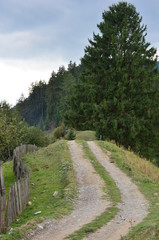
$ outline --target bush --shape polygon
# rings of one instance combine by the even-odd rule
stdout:
[[[33,127],[29,127],[26,134],[26,138],[24,142],[28,144],[34,144],[39,147],[43,147],[48,145],[49,144],[49,140],[45,133],[41,131],[40,127],[39,127],[31,126]]]
[[[70,128],[72,129],[68,129],[67,131],[67,135],[66,133],[65,139],[70,140],[74,140],[76,138],[76,134],[74,129]]]
[[[56,139],[59,139],[65,136],[66,131],[65,128],[64,124],[60,124],[62,125],[54,129],[53,133],[52,138],[55,142]]]

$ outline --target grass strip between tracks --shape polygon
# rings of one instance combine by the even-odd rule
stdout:
[[[80,229],[74,233],[68,236],[67,238],[71,240],[78,240],[83,239],[83,238],[88,236],[89,234],[94,232],[101,227],[106,224],[112,219],[113,219],[117,212],[118,211],[117,204],[121,199],[120,192],[115,183],[108,173],[106,171],[104,167],[99,163],[94,155],[90,150],[86,141],[78,141],[78,143],[82,144],[83,149],[85,154],[85,157],[89,159],[91,162],[93,166],[96,171],[104,181],[105,182],[105,186],[104,191],[108,197],[108,198],[112,203],[112,207],[107,208],[105,212],[103,213],[98,217],[90,223],[85,225]]]

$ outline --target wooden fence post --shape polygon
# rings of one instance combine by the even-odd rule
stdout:
[[[0,165],[0,232],[2,232],[5,228],[5,208],[6,204],[5,195],[5,190],[4,181],[3,170],[1,162]]]

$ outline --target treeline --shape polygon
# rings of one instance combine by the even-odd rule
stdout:
[[[159,109],[158,105],[159,101],[159,79],[156,49],[146,40],[146,27],[142,22],[142,18],[133,5],[126,2],[120,2],[117,4],[113,4],[108,11],[104,11],[102,22],[98,24],[99,34],[94,34],[92,39],[89,40],[89,45],[85,48],[85,52],[79,67],[74,63],[70,62],[67,69],[60,67],[57,73],[53,72],[48,84],[41,81],[31,86],[29,98],[21,101],[17,104],[17,108],[24,119],[29,123],[35,125],[39,124],[42,129],[46,129],[52,126],[55,127],[64,122],[67,126],[82,130],[95,130],[98,138],[103,139],[113,140],[118,144],[130,149],[141,155],[150,159],[155,159],[159,162]]]
[[[64,116],[67,111],[69,107],[69,100],[72,95],[73,89],[75,85],[79,82],[79,77],[81,70],[81,66],[77,66],[76,63],[69,62],[68,66],[66,70],[64,66],[59,67],[58,71],[52,73],[47,85],[45,81],[40,81],[35,83],[30,86],[29,94],[28,98],[24,99],[23,94],[17,103],[16,107],[22,118],[31,125],[39,125],[42,130],[46,130],[50,128],[50,127],[54,128],[58,126],[64,120]]]
[[[49,141],[46,135],[41,131],[39,127],[31,126],[30,126],[24,121],[16,110],[16,109],[11,108],[6,102],[1,102],[0,105],[0,160],[5,161],[11,158],[14,148],[22,144],[35,144],[35,145],[40,147],[45,146],[49,143]]]

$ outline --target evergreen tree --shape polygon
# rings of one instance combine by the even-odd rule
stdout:
[[[45,98],[46,92],[46,83],[43,81],[38,81],[40,82],[32,83],[29,89],[29,97],[25,99],[23,95],[20,98],[16,106],[16,107],[20,114],[22,118],[26,121],[31,125],[40,125],[41,129],[44,130],[44,123],[46,115],[46,96]]]
[[[52,73],[48,84],[43,81],[32,83],[29,89],[29,97],[25,99],[23,94],[22,94],[16,106],[16,108],[19,112],[21,116],[29,125],[34,126],[40,126],[40,130],[49,129],[50,126],[54,128],[58,126],[63,120],[64,115],[68,109],[69,105],[70,104],[68,100],[71,95],[72,97],[73,88],[79,81],[79,77],[81,70],[81,66],[77,66],[76,63],[72,63],[72,61],[70,61],[66,70],[64,66],[59,67],[58,71]]]
[[[48,84],[47,89],[47,121],[53,124],[55,128],[56,127],[57,127],[60,122],[59,107],[60,100],[61,96],[62,87],[64,79],[64,75],[66,72],[66,71],[64,67],[65,66],[61,66],[56,74],[53,70],[53,72]]]
[[[84,56],[82,59],[82,72],[78,95],[76,90],[72,102],[72,107],[67,117],[67,122],[74,122],[78,128],[83,126],[87,127],[87,122],[89,122],[91,127],[96,129],[99,135],[102,135],[109,139],[115,140],[119,145],[121,144],[128,148],[129,147],[143,155],[151,157],[153,150],[157,147],[158,139],[158,123],[159,111],[157,103],[158,101],[158,89],[156,89],[157,76],[156,63],[156,49],[150,46],[150,42],[146,42],[146,27],[142,23],[142,19],[134,6],[125,2],[120,2],[117,4],[113,4],[109,9],[103,13],[103,20],[98,26],[100,33],[93,35],[93,40],[89,40],[89,46],[86,47]],[[80,118],[83,114],[83,119]]]
[[[70,104],[69,99],[72,94],[74,85],[76,85],[79,80],[80,67],[70,61],[70,62],[67,69],[67,71],[62,65],[57,72],[57,73],[53,72],[51,77],[47,86],[47,96],[46,100],[47,104],[47,117],[46,122],[50,124],[54,127],[57,127],[63,120],[64,116],[68,109]]]

